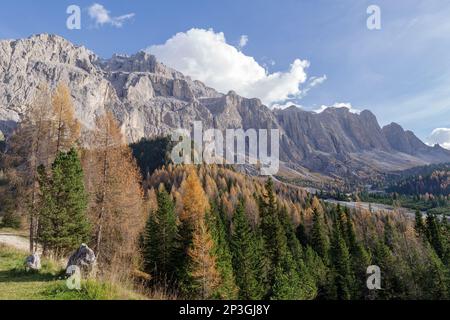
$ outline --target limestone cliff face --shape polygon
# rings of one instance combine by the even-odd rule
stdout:
[[[383,133],[393,150],[422,158],[429,162],[448,162],[448,156],[450,151],[444,149],[438,145],[431,147],[422,142],[412,131],[406,131],[399,125],[395,123],[392,123],[382,128]]]
[[[223,130],[229,128],[281,129],[281,157],[284,165],[294,168],[306,168],[331,175],[341,176],[370,174],[374,170],[383,171],[434,162],[450,161],[450,152],[439,147],[430,147],[424,144],[411,132],[406,132],[399,126],[394,124],[381,129],[375,116],[370,111],[364,111],[359,115],[351,113],[346,109],[328,109],[319,114],[304,111],[294,107],[283,110],[272,111],[262,104],[260,100],[244,98],[231,91],[225,95],[158,62],[154,56],[141,52],[131,56],[116,55],[109,59],[101,59],[86,48],[77,46],[58,36],[43,34],[24,39],[0,41],[0,131],[8,135],[20,119],[22,114],[33,99],[34,92],[39,84],[46,83],[52,88],[61,82],[68,84],[71,90],[77,117],[87,127],[92,127],[96,116],[110,109],[120,122],[124,133],[129,141],[136,141],[144,137],[152,137],[170,134],[174,128],[189,128],[194,121],[202,121],[205,129],[213,127]]]
[[[358,152],[375,149],[390,150],[390,146],[385,137],[374,115],[369,111],[363,111],[360,115],[351,113],[346,108],[329,108],[319,114],[303,111],[294,107],[285,110],[277,111],[277,116],[280,123],[287,132],[300,147],[305,149],[305,152],[314,150],[322,152],[336,154]]]
[[[39,84],[44,83],[54,86],[59,82],[69,83],[76,106],[76,115],[85,124],[92,125],[95,114],[104,111],[104,105],[111,105],[118,102],[116,97],[112,94],[111,85],[108,80],[104,78],[103,73],[96,65],[97,56],[83,47],[78,47],[59,37],[42,34],[24,40],[10,41],[0,41],[0,113],[2,122],[18,121],[25,109],[32,101],[36,88]],[[11,126],[5,127],[0,124],[0,130],[8,130]]]

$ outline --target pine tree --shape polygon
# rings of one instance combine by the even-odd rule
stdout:
[[[427,263],[427,267],[425,273],[424,294],[428,296],[429,299],[434,300],[447,300],[449,297],[449,270],[445,268],[443,263],[434,250],[430,249]]]
[[[329,270],[315,250],[308,246],[305,251],[304,257],[305,263],[306,268],[313,278],[315,285],[317,288],[317,297],[315,298],[322,299],[327,298],[325,294],[327,290],[327,277]]]
[[[361,243],[357,240],[354,225],[348,209],[345,212],[345,226],[341,226],[344,228],[347,241],[347,245],[351,256],[352,266],[352,270],[356,277],[355,282],[355,295],[360,299],[364,298],[368,296],[366,281],[366,274],[367,268],[371,263],[371,259],[370,255]]]
[[[345,239],[347,245],[350,250],[351,251],[357,244],[358,243],[352,218],[352,217],[348,208],[345,208],[339,212],[339,216],[338,217],[342,230],[343,235]]]
[[[175,273],[177,242],[178,232],[177,219],[175,215],[174,203],[164,188],[158,192],[157,197],[158,208],[156,212],[150,214],[146,225],[144,237],[144,266],[145,270],[156,278],[162,281],[172,281]]]
[[[435,215],[430,213],[427,215],[426,222],[426,227],[428,239],[430,243],[436,252],[440,259],[444,258],[445,252],[445,246],[444,241],[442,237],[442,233],[441,226]]]
[[[88,240],[90,228],[86,213],[87,203],[87,196],[84,188],[82,167],[76,150],[72,148],[68,153],[60,152],[53,163],[52,168],[51,175],[47,176],[45,169],[41,166],[39,170],[41,187],[41,207],[39,231],[38,238],[45,248],[52,251],[56,256],[60,256],[76,248],[82,243]]]
[[[288,216],[287,210],[284,206],[280,213],[280,218],[287,240],[287,245],[290,250],[290,254],[292,257],[292,262],[287,261],[293,268],[295,265],[295,273],[293,277],[298,277],[296,290],[297,298],[302,300],[315,298],[317,295],[317,287],[313,277],[307,268],[304,262],[304,254],[302,246],[296,236],[293,225]],[[292,278],[292,287],[296,283]]]
[[[398,300],[400,294],[399,285],[400,281],[395,269],[396,262],[394,257],[389,247],[382,240],[378,240],[376,244],[374,250],[374,259],[373,263],[379,267],[383,276],[381,279],[381,284],[382,290],[377,290],[375,294],[377,299],[384,299],[388,300],[397,298]]]
[[[290,223],[285,220],[285,225],[288,225],[290,240],[294,246],[291,251],[288,245],[288,239],[285,228],[280,220],[282,215],[287,216],[285,208],[279,208],[274,191],[273,181],[269,179],[266,184],[266,193],[260,201],[261,219],[261,231],[266,247],[267,256],[270,262],[270,266],[268,275],[268,279],[271,289],[268,295],[273,299],[303,299],[315,294],[314,289],[311,283],[303,289],[303,281],[308,282],[306,274],[303,280],[299,274],[301,264],[295,260],[294,254],[299,258],[302,256],[301,247],[296,238]]]
[[[309,243],[309,240],[308,235],[306,231],[305,225],[302,223],[300,223],[297,228],[296,231],[296,235],[302,246],[306,247]]]
[[[450,273],[450,225],[448,216],[443,216],[441,220],[441,227],[442,235],[444,242],[445,251],[444,258],[441,259],[448,269]],[[450,288],[450,284],[449,282],[449,286]],[[450,278],[450,274],[449,275]]]
[[[262,199],[260,199],[260,209],[261,223],[260,228],[266,244],[266,249],[269,258],[274,266],[276,263],[278,247],[272,244],[272,242],[280,233],[281,226],[278,219],[278,205],[276,201],[276,197],[274,191],[273,179],[269,178],[266,183],[265,187],[266,193]]]
[[[239,288],[239,298],[245,300],[257,300],[262,299],[265,293],[264,285],[258,279],[258,273],[261,273],[263,266],[263,262],[260,260],[258,244],[257,238],[250,226],[246,216],[243,204],[239,203],[233,216],[233,230],[231,244],[233,259],[233,264],[236,277],[236,282]]]
[[[422,213],[418,210],[416,210],[415,215],[415,229],[416,233],[418,236],[422,236],[426,234],[425,233],[426,229],[424,224],[423,217]]]
[[[211,231],[211,233],[214,243],[213,255],[216,257],[217,263],[217,268],[221,278],[221,282],[216,293],[217,298],[228,300],[236,299],[238,295],[238,288],[236,284],[232,262],[232,257],[229,244],[227,231],[219,209],[215,202],[211,204],[211,214],[207,215],[208,226]]]
[[[311,233],[311,246],[318,254],[321,257],[325,264],[328,264],[329,260],[329,254],[330,246],[322,214],[318,209],[314,208],[313,215],[313,221]]]
[[[300,282],[299,276],[296,270],[292,268],[288,268],[286,271],[286,267],[280,262],[275,266],[274,271],[274,281],[272,286],[272,290],[271,299],[276,300],[298,300],[303,299],[302,293],[299,289],[298,285]]]
[[[333,233],[331,249],[331,260],[333,269],[334,283],[336,295],[336,298],[340,300],[350,300],[352,297],[354,282],[355,281],[351,265],[351,257],[344,239],[339,221],[336,221],[333,229]]]

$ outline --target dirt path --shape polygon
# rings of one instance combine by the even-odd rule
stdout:
[[[14,248],[23,251],[29,251],[29,241],[27,238],[20,236],[17,235],[0,233],[0,244],[3,244]]]

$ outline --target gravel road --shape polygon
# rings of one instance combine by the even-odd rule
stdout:
[[[14,248],[23,251],[29,251],[29,241],[28,239],[24,237],[11,234],[4,234],[0,233],[0,244],[3,244]]]

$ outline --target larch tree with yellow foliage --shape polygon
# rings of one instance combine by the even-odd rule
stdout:
[[[183,208],[180,218],[182,222],[190,224],[195,224],[196,221],[203,219],[206,213],[209,209],[209,204],[208,199],[202,186],[200,180],[196,171],[194,168],[190,168],[186,180],[182,184],[181,189]]]
[[[216,258],[213,254],[214,246],[214,242],[206,222],[205,216],[209,213],[210,207],[208,200],[195,168],[189,168],[187,177],[183,182],[181,186],[181,194],[182,208],[180,219],[182,224],[180,232],[183,242],[181,250],[180,261],[182,268],[179,276],[183,290],[204,299],[211,298],[219,285],[221,280],[220,275],[217,269]]]
[[[139,236],[144,227],[146,215],[144,214],[143,197],[140,174],[130,149],[125,142],[117,122],[111,113],[106,113],[96,119],[96,127],[90,139],[91,149],[84,152],[83,163],[86,174],[86,184],[90,197],[89,215],[94,226],[93,245],[98,257],[99,262],[107,271],[118,274],[124,271],[130,271],[135,261]]]
[[[202,218],[197,221],[194,229],[192,243],[188,251],[189,260],[188,271],[188,275],[190,279],[190,289],[199,299],[210,299],[214,294],[221,281],[220,273],[217,271],[216,258],[212,253],[214,246],[214,242],[203,218]]]
[[[75,117],[74,107],[69,88],[63,84],[59,84],[55,90],[52,97],[53,117],[53,131],[55,147],[55,155],[60,151],[67,151],[75,145],[80,136],[80,124]]]
[[[38,167],[42,165],[48,167],[53,160],[55,154],[52,148],[51,131],[53,116],[51,105],[51,93],[48,87],[44,84],[40,84],[37,88],[32,102],[27,109],[20,124],[9,141],[9,148],[3,159],[3,165],[7,168],[6,175],[16,177],[15,189],[23,201],[18,201],[19,205],[19,210],[24,210],[28,214],[30,225],[29,231],[30,247],[30,252],[34,252],[37,248],[35,240],[38,226],[38,209],[37,196],[39,191],[38,176]]]

